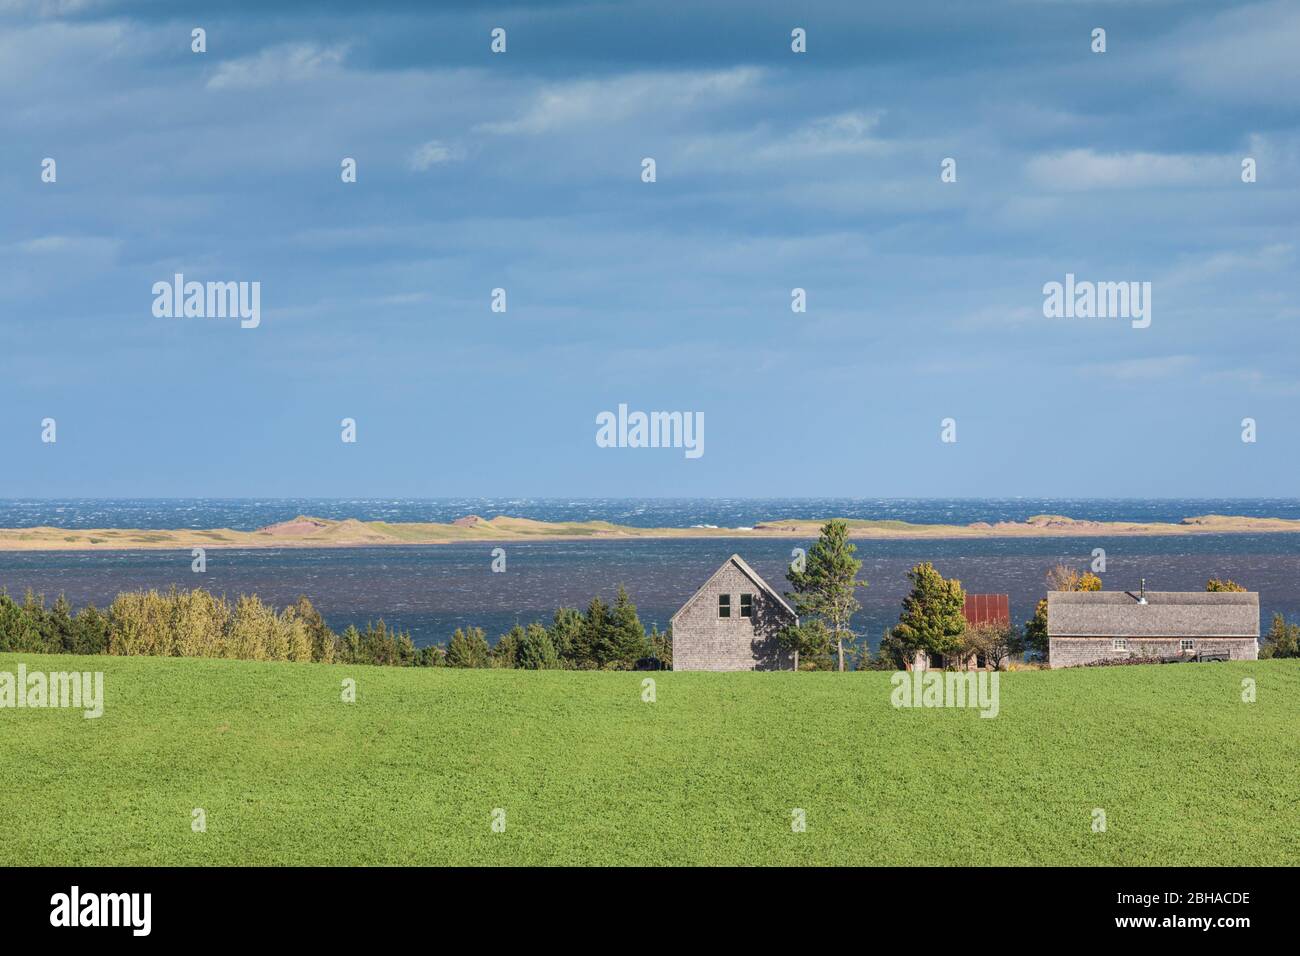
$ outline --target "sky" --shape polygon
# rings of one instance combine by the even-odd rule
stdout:
[[[1300,271],[1300,4],[1277,2],[718,3],[133,3],[0,1],[0,497],[243,496],[1290,496],[1300,493]],[[154,285],[179,273],[190,281],[260,283],[260,322],[156,315]],[[619,407],[704,416],[704,450],[598,446],[596,417]],[[1150,283],[1150,320],[1045,317],[1045,283],[1077,281]],[[193,29],[206,30],[206,53],[191,51]],[[793,29],[806,30],[806,53],[791,51]],[[355,443],[341,440],[343,418],[356,421]],[[505,53],[490,50],[496,27],[506,30]],[[794,288],[806,290],[806,312],[792,311]],[[343,182],[343,159],[356,160],[356,182]],[[1255,160],[1256,182],[1242,182],[1243,159]],[[1106,52],[1093,52],[1093,29],[1105,29]]]

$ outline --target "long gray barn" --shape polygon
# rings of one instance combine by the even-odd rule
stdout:
[[[1260,629],[1259,597],[1257,592],[1142,592],[1048,592],[1049,661],[1051,669],[1087,664],[1102,660],[1135,657],[1155,657],[1186,660],[1201,655],[1225,655],[1234,660],[1257,660]]]
[[[672,617],[673,669],[717,671],[793,669],[793,657],[779,643],[776,636],[786,625],[798,623],[797,615],[786,601],[737,555],[733,554]]]

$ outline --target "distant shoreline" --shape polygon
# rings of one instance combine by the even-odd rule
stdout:
[[[294,548],[330,548],[536,541],[745,538],[812,539],[826,519],[784,519],[760,522],[750,527],[643,528],[600,521],[550,522],[503,516],[487,519],[472,515],[447,523],[394,523],[351,519],[335,520],[302,516],[253,531],[225,529],[63,529],[55,527],[0,529],[0,551],[59,551]],[[923,540],[1016,538],[1162,536],[1247,533],[1300,533],[1300,519],[1209,515],[1187,517],[1178,522],[1081,521],[1058,515],[1038,515],[1022,521],[927,524],[890,520],[847,519],[851,537],[858,540]]]

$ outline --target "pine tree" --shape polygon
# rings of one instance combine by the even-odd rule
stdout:
[[[518,660],[520,668],[537,670],[560,668],[560,660],[552,640],[545,627],[536,622],[528,625],[520,643]]]
[[[651,654],[659,660],[663,669],[671,670],[673,661],[672,652],[672,639],[671,630],[664,632],[660,632],[656,624],[652,626],[652,631],[648,638]]]
[[[574,608],[561,608],[556,610],[549,633],[553,644],[560,658],[571,663],[575,663],[574,659],[581,642],[581,635],[584,624],[582,612]]]
[[[518,667],[518,659],[520,650],[525,634],[524,628],[517,623],[505,634],[499,637],[498,641],[491,653],[491,667],[502,668],[512,669]]]
[[[857,547],[848,541],[848,522],[837,519],[827,522],[821,529],[819,539],[808,552],[802,570],[792,565],[786,576],[793,590],[790,595],[800,616],[811,616],[822,620],[830,633],[831,643],[836,647],[839,671],[845,671],[845,648],[856,640],[856,635],[850,628],[851,618],[861,607],[855,596],[857,587],[866,587],[868,582],[856,580],[863,562],[853,557]]]
[[[1289,658],[1300,657],[1300,624],[1288,623],[1282,614],[1275,612],[1271,624],[1270,630],[1262,644],[1259,653],[1260,659]]]
[[[616,600],[610,615],[609,643],[610,647],[608,659],[601,662],[631,668],[638,659],[647,655],[648,648],[645,630],[638,617],[637,610],[623,586],[619,584]]]
[[[796,625],[789,625],[776,634],[778,641],[791,653],[795,670],[830,670],[832,666],[832,650],[833,644],[831,632],[820,618],[811,618]]]
[[[487,667],[490,660],[490,649],[482,628],[472,627],[467,630],[457,629],[447,647],[446,662],[448,667],[469,668]]]
[[[597,596],[591,601],[585,614],[573,651],[575,665],[581,668],[600,668],[611,655],[611,650],[609,637],[611,624],[609,610],[603,600]]]

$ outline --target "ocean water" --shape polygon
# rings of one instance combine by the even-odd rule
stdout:
[[[0,552],[0,586],[17,596],[29,588],[52,599],[63,592],[74,605],[106,605],[120,589],[203,586],[225,594],[255,593],[280,606],[306,593],[336,630],[381,618],[412,633],[418,645],[446,641],[456,626],[481,625],[494,638],[514,624],[549,619],[557,606],[583,607],[595,594],[611,600],[619,583],[627,587],[645,622],[665,628],[671,615],[730,554],[738,552],[775,587],[782,590],[791,550],[811,540],[723,539],[508,542],[505,573],[491,572],[491,543],[376,548],[208,550],[206,574],[192,573],[190,551]],[[301,513],[394,520],[448,520],[466,514],[508,514],[556,520],[598,517],[642,526],[746,525],[769,518],[837,515],[962,523],[1052,513],[1108,520],[1170,520],[1207,512],[1300,518],[1299,501],[1074,502],[1057,500],[888,502],[820,500],[635,502],[565,501],[458,499],[431,501],[138,501],[0,502],[0,526],[51,524],[70,527],[257,527]],[[1230,577],[1260,592],[1264,629],[1274,611],[1300,618],[1300,534],[1232,534],[1160,537],[857,541],[866,581],[855,628],[876,644],[883,629],[895,622],[907,586],[906,571],[918,561],[932,560],[943,574],[960,578],[968,591],[1009,593],[1013,618],[1026,621],[1044,591],[1044,573],[1060,561],[1086,568],[1098,546],[1107,551],[1106,587],[1163,590],[1202,589],[1208,576]]]

